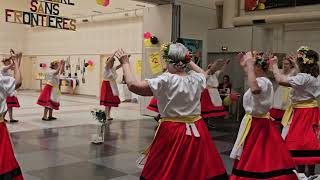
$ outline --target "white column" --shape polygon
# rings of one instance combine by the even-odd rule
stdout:
[[[233,18],[237,16],[239,7],[238,0],[225,0],[223,6],[223,18],[222,27],[225,28],[232,28],[234,27]]]

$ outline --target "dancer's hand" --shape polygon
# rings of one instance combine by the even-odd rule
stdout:
[[[115,55],[119,60],[121,64],[129,64],[129,56],[123,49],[119,49],[116,53],[116,55]]]
[[[8,71],[9,69],[14,70],[14,66],[15,66],[14,62],[12,60],[10,60],[10,64],[6,66],[3,67],[3,69],[2,69],[4,72]],[[10,58],[11,59],[11,58]]]
[[[269,60],[272,66],[273,65],[278,65],[278,60],[277,56],[273,56],[273,57],[269,59]]]
[[[240,65],[244,68],[249,64],[254,62],[253,60],[253,56],[251,52],[248,52],[245,54],[242,53],[238,55],[240,58]]]

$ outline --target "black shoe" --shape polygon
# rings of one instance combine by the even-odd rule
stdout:
[[[8,123],[7,122],[9,121],[5,119],[4,118],[4,122]]]
[[[51,121],[47,118],[42,118],[43,121]]]
[[[47,118],[52,121],[53,120],[57,120],[57,118],[53,117],[51,117]]]
[[[8,122],[12,123],[16,123],[20,121],[16,120],[11,120]]]

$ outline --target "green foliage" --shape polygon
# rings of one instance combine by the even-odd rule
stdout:
[[[102,124],[106,124],[107,120],[105,111],[101,110],[95,110],[91,111],[91,113],[94,119],[101,123]]]

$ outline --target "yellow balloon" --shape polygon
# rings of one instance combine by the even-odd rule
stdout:
[[[96,0],[96,1],[98,5],[102,5],[103,4],[103,0]]]
[[[265,5],[263,3],[259,3],[257,7],[258,10],[265,10]]]
[[[152,44],[150,39],[145,39],[144,42],[144,46],[148,47],[152,46]]]
[[[224,98],[223,103],[224,106],[231,106],[232,105],[232,101],[230,97],[231,96],[228,96]]]
[[[94,66],[90,65],[89,64],[88,69],[91,73],[93,71],[93,67]]]

